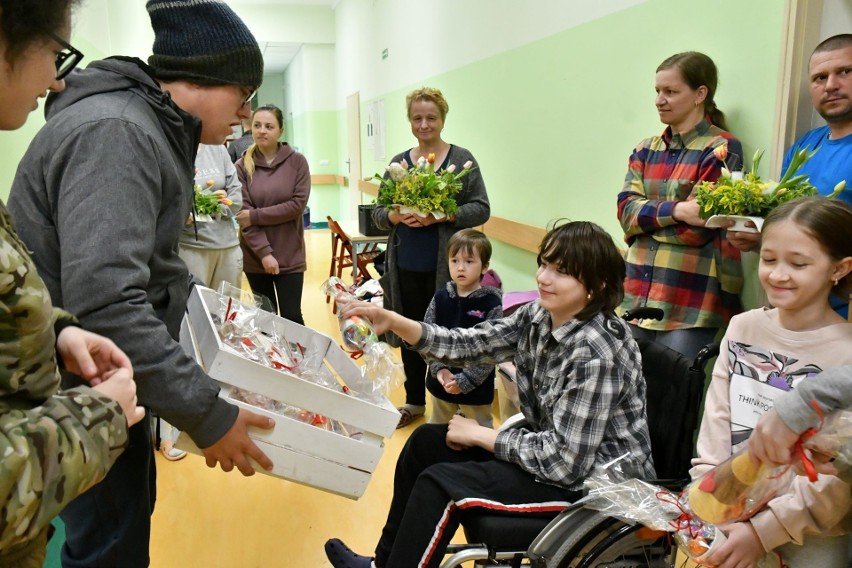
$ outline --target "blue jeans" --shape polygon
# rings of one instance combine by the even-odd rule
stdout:
[[[62,568],[103,568],[120,566],[124,568],[146,568],[149,564],[149,549],[151,518],[156,497],[156,474],[150,425],[151,421],[144,419],[129,429],[129,445],[119,457],[105,479],[72,501],[60,515],[65,524],[66,538],[61,554]]]

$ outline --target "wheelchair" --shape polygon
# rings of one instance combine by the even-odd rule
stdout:
[[[557,517],[523,517],[471,510],[462,514],[461,523],[468,544],[450,545],[442,568],[455,568],[472,561],[477,568],[530,566],[538,568],[658,568],[674,566],[676,550],[667,533],[628,523],[581,506],[565,508]],[[638,341],[646,385],[648,424],[657,478],[648,482],[679,492],[687,482],[704,389],[706,364],[719,353],[719,343],[705,346],[693,360],[665,346],[649,341]],[[624,314],[625,319],[660,319],[662,311],[650,308],[640,308]]]

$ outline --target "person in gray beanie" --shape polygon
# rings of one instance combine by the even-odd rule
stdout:
[[[247,427],[272,428],[272,420],[238,408],[218,396],[219,387],[181,348],[176,340],[189,293],[190,276],[178,253],[178,242],[193,203],[194,158],[199,144],[222,144],[234,125],[250,115],[250,100],[262,81],[263,61],[256,41],[242,20],[220,0],[149,0],[146,5],[156,37],[148,64],[136,58],[114,57],[90,63],[86,69],[68,75],[65,90],[47,97],[46,124],[32,141],[18,169],[8,204],[55,305],[77,315],[82,326],[109,338],[129,356],[135,370],[138,400],[188,435],[203,452],[208,466],[254,474],[250,458],[266,469],[273,464],[247,436]],[[149,564],[150,519],[155,499],[155,467],[149,420],[131,427],[128,447],[102,482],[73,501],[62,514],[67,533],[61,559],[64,567],[143,567]],[[78,377],[63,377],[66,388],[80,383]]]

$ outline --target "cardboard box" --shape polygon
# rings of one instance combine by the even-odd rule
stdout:
[[[392,435],[399,420],[399,413],[389,401],[383,398],[378,404],[303,379],[282,370],[276,370],[246,358],[222,343],[211,314],[218,313],[221,296],[208,288],[196,287],[190,295],[187,315],[181,330],[181,343],[194,354],[208,374],[222,385],[220,396],[239,406],[270,417],[277,423],[272,431],[254,430],[249,435],[274,463],[271,473],[258,468],[258,472],[267,473],[355,499],[362,495],[384,450],[383,439]],[[291,342],[299,342],[307,352],[321,355],[312,359],[317,372],[329,372],[342,385],[357,385],[360,379],[360,369],[335,341],[323,334],[270,314],[264,314],[258,323],[263,331],[270,333],[273,326]],[[269,412],[229,398],[231,387],[238,387],[341,422],[362,434],[354,437],[347,437],[282,415]],[[201,453],[188,436],[183,433],[175,446],[185,450]]]

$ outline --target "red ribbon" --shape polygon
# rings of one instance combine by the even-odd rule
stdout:
[[[657,499],[662,502],[674,505],[681,513],[678,517],[669,523],[677,532],[684,529],[688,530],[691,538],[695,538],[698,534],[695,528],[690,524],[694,517],[681,505],[680,499],[670,492],[665,490],[661,490],[656,492]]]
[[[803,445],[806,440],[812,437],[823,429],[825,418],[824,414],[814,399],[810,402],[820,419],[820,423],[818,427],[809,429],[802,433],[793,448],[793,454],[800,459],[802,463],[808,478],[812,483],[818,480],[818,474],[812,461],[805,452]]]

